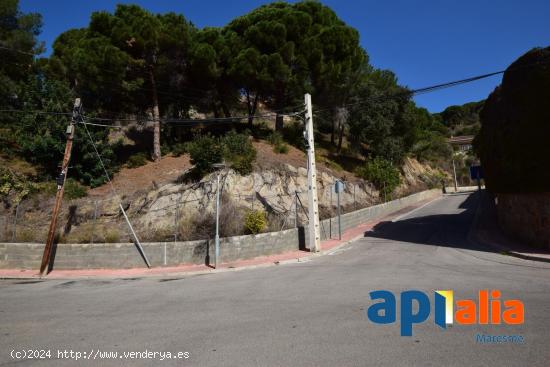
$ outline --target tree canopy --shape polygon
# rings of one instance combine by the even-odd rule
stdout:
[[[161,121],[188,118],[200,113],[207,118],[248,116],[249,129],[254,130],[254,122],[260,108],[276,113],[275,128],[282,130],[284,112],[299,112],[303,107],[303,93],[313,94],[316,131],[330,134],[330,149],[336,154],[357,154],[368,159],[379,158],[398,166],[405,155],[412,154],[421,159],[433,159],[448,154],[443,141],[448,129],[440,122],[448,121],[416,107],[407,88],[400,85],[394,72],[374,68],[369,62],[368,54],[361,46],[358,32],[341,20],[333,10],[319,2],[305,1],[294,3],[276,2],[262,6],[233,20],[224,26],[198,29],[182,15],[173,13],[154,14],[136,5],[118,5],[114,12],[94,12],[87,27],[66,30],[53,43],[53,53],[47,58],[37,58],[43,47],[37,40],[41,24],[39,14],[22,14],[18,9],[18,0],[8,0],[1,4],[0,45],[0,54],[6,62],[0,63],[0,79],[6,86],[0,93],[0,105],[23,109],[29,113],[22,120],[3,114],[0,123],[10,127],[3,136],[3,150],[18,154],[41,166],[45,176],[52,176],[61,157],[64,141],[63,130],[69,116],[58,115],[32,115],[32,109],[69,112],[75,96],[82,98],[87,116],[106,118],[107,122],[132,121],[139,125],[144,137],[154,136],[146,152],[155,160],[160,159],[161,149],[184,142],[183,135],[191,139],[196,134],[187,127]],[[85,142],[73,154],[76,177],[88,185],[99,185],[104,178],[94,165]],[[123,161],[115,158],[117,149],[105,128],[91,128],[96,143],[115,169]]]

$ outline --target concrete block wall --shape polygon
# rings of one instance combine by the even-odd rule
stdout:
[[[59,244],[55,250],[54,269],[130,268],[144,267],[145,263],[136,246],[132,243],[106,243],[104,244]],[[304,248],[308,240],[308,228],[300,227],[277,232],[222,238],[220,242],[221,263],[275,254]],[[184,242],[164,242],[142,243],[143,248],[152,266],[174,266],[184,264],[214,264],[214,240],[201,240]],[[384,216],[418,202],[441,195],[440,190],[428,190],[389,202],[345,214],[341,218],[343,231],[370,220]],[[38,269],[40,265],[44,244],[26,243],[0,243],[0,268]],[[326,240],[329,235],[329,220],[322,220],[321,238]],[[332,237],[337,239],[338,231],[337,218],[332,218]]]

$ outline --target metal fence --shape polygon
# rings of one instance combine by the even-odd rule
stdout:
[[[80,243],[123,242],[131,237],[118,206],[119,202],[114,198],[99,200],[87,200],[84,207],[78,207],[72,202],[63,202],[58,230],[61,234],[60,241]],[[184,190],[178,200],[163,206],[147,205],[140,207],[138,203],[134,203],[127,212],[137,234],[140,239],[166,241],[170,239],[174,241],[187,240],[181,234],[181,227],[186,225],[183,221],[189,216],[189,212],[212,211],[214,203],[210,200],[189,197]],[[262,210],[267,213],[269,220],[269,231],[278,231],[303,225],[307,219],[307,209],[308,201],[307,192],[300,192],[263,195],[259,192],[249,195],[238,194],[229,196],[238,216],[244,216],[250,210]],[[49,224],[49,216],[39,215],[33,200],[25,200],[14,206],[0,216],[0,242],[44,242]],[[356,196],[357,185],[352,184],[347,187],[347,205],[341,207],[342,214],[379,203],[378,195],[369,185],[363,191],[362,197],[369,200],[358,200]],[[337,212],[337,195],[334,191],[334,184],[318,191],[318,196],[326,199],[320,201],[320,219],[334,217]],[[337,232],[337,224],[330,220],[328,228],[321,228],[326,238],[332,238]],[[222,201],[222,207],[227,204]]]

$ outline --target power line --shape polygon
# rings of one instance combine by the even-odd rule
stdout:
[[[467,78],[416,89],[403,91],[403,92],[387,95],[381,95],[374,97],[369,97],[357,102],[340,105],[339,107],[348,107],[363,104],[369,102],[380,100],[384,100],[403,97],[411,97],[417,95],[425,94],[444,89],[453,87],[498,75],[532,67],[539,65],[547,64],[550,60],[550,57],[536,62],[515,67],[508,67],[507,69],[479,75]],[[330,108],[323,109],[316,109],[315,113],[330,110]]]
[[[91,135],[87,127],[87,123],[84,123],[84,127],[87,135],[96,155],[101,166],[104,172],[106,178],[110,186],[112,192],[114,196],[120,198],[120,197],[114,186],[114,185],[111,180],[110,176],[108,172],[101,156]],[[80,119],[79,123],[83,122],[82,118],[79,115]]]
[[[182,127],[190,127],[200,125],[210,125],[224,123],[234,123],[251,118],[264,118],[280,116],[286,116],[290,117],[297,116],[302,112],[300,111],[291,113],[279,114],[273,112],[257,115],[243,115],[239,116],[215,118],[195,119],[163,118],[158,119],[160,122]],[[111,125],[92,122],[90,121],[97,121],[101,122],[114,121],[119,122],[123,121],[134,122],[140,122],[139,118],[126,119],[108,118],[83,117],[83,120],[78,123],[93,126],[113,128],[122,128],[122,126]],[[31,110],[33,111],[9,109],[10,110],[0,110],[0,113],[11,113],[56,115],[69,116],[73,114],[67,113],[49,111]],[[152,117],[148,117],[140,121],[152,121]]]
[[[8,109],[2,109],[1,111],[0,109],[0,113],[16,113],[33,114],[37,114],[58,115],[68,115],[69,117],[73,113],[65,112],[46,111],[42,110],[28,110]]]
[[[444,89],[449,88],[468,83],[504,73],[506,70],[499,71],[490,73],[476,76],[464,79],[448,82],[411,90],[407,90],[402,92],[386,95],[381,95],[373,97],[369,97],[357,102],[340,105],[339,107],[349,107],[380,100],[386,100],[403,97],[407,97],[409,98],[416,95],[425,94]],[[324,109],[316,109],[316,113],[318,112],[330,110],[328,107]]]
[[[80,124],[94,126],[102,127],[115,128],[119,129],[123,127],[122,126],[110,125],[105,124],[101,124],[86,122],[84,120],[77,122]]]
[[[185,127],[214,124],[227,123],[234,123],[251,118],[259,118],[274,117],[278,115],[291,117],[301,115],[301,111],[290,113],[285,114],[269,113],[251,116],[247,115],[228,117],[215,118],[195,119],[167,118],[160,118],[159,121],[166,124],[172,124],[176,126]],[[116,126],[112,125],[95,123],[91,123],[87,121],[129,121],[134,122],[138,120],[134,119],[126,119],[85,117],[86,124],[96,126],[110,127],[115,128]],[[152,121],[152,119],[148,117],[147,121]]]

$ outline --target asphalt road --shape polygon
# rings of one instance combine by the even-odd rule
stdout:
[[[518,259],[492,252],[468,241],[467,237],[477,200],[475,195],[460,194],[446,196],[393,222],[383,223],[365,237],[333,253],[308,262],[176,279],[149,279],[50,281],[22,281],[6,280],[0,282],[0,366],[18,365],[74,366],[81,365],[284,366],[549,366],[550,357],[550,264]],[[443,331],[433,323],[433,312],[427,322],[413,326],[413,337],[400,337],[399,323],[382,325],[370,323],[365,312],[371,302],[369,292],[380,289],[391,290],[397,295],[404,290],[415,289],[427,292],[433,300],[433,290],[454,289],[456,299],[477,297],[478,289],[500,289],[503,297],[521,299],[525,305],[525,325],[456,325]],[[189,352],[189,359],[150,359],[82,360],[58,359],[57,349],[85,353],[110,352]],[[474,337],[479,333],[497,335],[523,335],[524,344],[479,344]],[[11,351],[51,349],[52,360],[13,360],[10,355]]]

